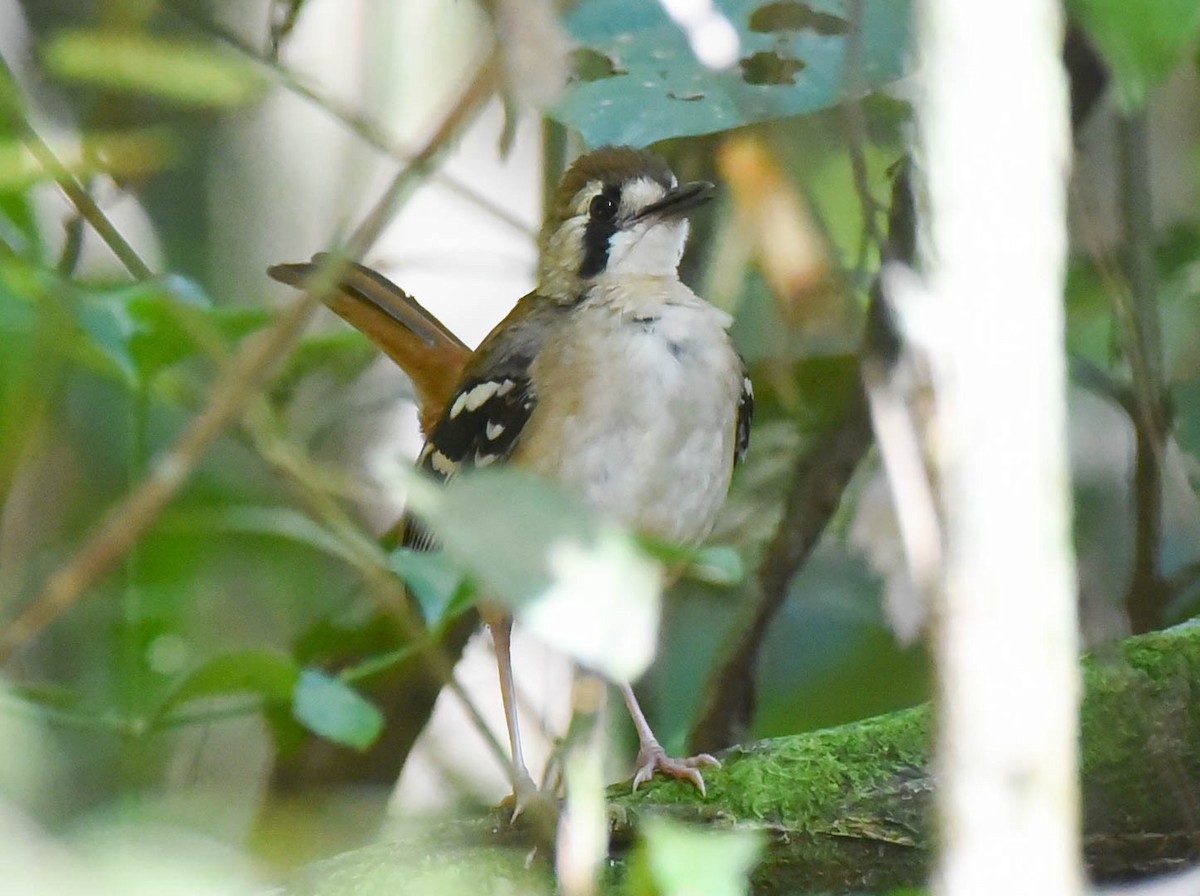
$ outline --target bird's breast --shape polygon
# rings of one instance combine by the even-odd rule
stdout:
[[[571,324],[547,342],[531,369],[538,401],[512,460],[576,491],[601,512],[639,530],[680,543],[699,541],[708,533],[727,492],[733,461],[736,408],[742,386],[741,365],[726,333],[730,317],[694,296],[676,281],[677,288],[660,295],[607,297],[579,308]]]

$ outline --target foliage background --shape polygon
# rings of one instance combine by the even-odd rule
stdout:
[[[546,75],[514,33],[544,34],[538,12],[514,20],[506,4],[400,4],[400,11],[308,0],[272,59],[267,24],[288,22],[288,4],[41,1],[0,5],[0,502],[0,612],[10,626],[218,392],[230,357],[273,323],[291,298],[263,275],[266,264],[303,258],[352,232],[400,164],[377,145],[420,144],[498,35],[509,79],[443,164],[468,192],[424,171],[408,205],[369,257],[474,343],[529,284],[541,170],[551,182],[576,126],[594,140],[657,141],[682,175],[726,181],[725,196],[698,220],[685,272],[707,297],[736,311],[735,338],[754,371],[760,401],[752,452],[713,540],[735,547],[747,574],[731,584],[687,580],[668,596],[658,661],[641,686],[667,748],[681,749],[724,638],[756,591],[754,571],[774,530],[794,459],[840,419],[856,369],[862,314],[878,261],[891,166],[902,156],[908,112],[898,3],[849,4],[882,21],[858,50],[879,63],[862,85],[840,82],[817,29],[743,33],[747,51],[775,54],[766,76],[789,100],[756,111],[743,74],[700,85],[681,36],[652,3],[580,2],[563,20],[577,43],[575,80],[547,127],[527,108]],[[358,334],[322,315],[278,362],[261,396],[201,458],[185,486],[136,545],[30,642],[9,646],[0,736],[9,821],[68,838],[77,857],[129,828],[175,839],[159,858],[185,878],[212,848],[234,878],[330,851],[367,836],[387,785],[349,786],[312,803],[278,800],[272,770],[290,744],[315,733],[354,748],[373,743],[387,710],[368,699],[377,668],[396,667],[395,645],[368,639],[375,606],[363,589],[365,545],[395,517],[401,468],[417,444],[403,382]],[[1083,630],[1095,645],[1122,634],[1147,506],[1130,483],[1138,458],[1129,393],[1170,394],[1151,580],[1164,586],[1160,625],[1193,616],[1200,519],[1194,486],[1200,439],[1198,125],[1194,2],[1153,0],[1136,16],[1123,4],[1081,0],[1070,7],[1111,63],[1115,88],[1077,134],[1068,347],[1077,366],[1072,423]],[[747,738],[810,730],[921,702],[929,690],[923,648],[898,642],[884,606],[912,609],[877,460],[868,458],[850,485],[819,547],[793,579],[758,660],[758,704]],[[64,200],[34,131],[127,239],[147,270],[130,274]],[[1157,376],[1140,375],[1127,336],[1141,286],[1126,259],[1149,256],[1153,306],[1163,325]],[[798,225],[830,253],[816,286],[789,286],[770,241]],[[729,159],[749,145],[787,209],[771,218]],[[644,64],[666,69],[675,101],[664,113],[632,87]],[[495,800],[503,790],[498,770],[479,782],[470,765],[449,771],[462,800]],[[424,609],[447,628],[460,608],[444,575]],[[589,31],[616,23],[650,40],[643,49]],[[1130,165],[1148,174],[1143,208],[1129,211]],[[358,666],[326,662],[340,643],[362,636]],[[830,110],[828,100],[886,84],[888,89]],[[609,97],[634,110],[589,120]],[[757,4],[727,3],[730,18],[748,22]],[[1143,127],[1141,149],[1123,142],[1130,119]],[[494,684],[483,675],[474,699],[493,701]],[[627,732],[611,777],[626,773]]]

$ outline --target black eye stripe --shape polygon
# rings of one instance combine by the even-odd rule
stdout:
[[[620,199],[620,185],[608,185],[591,202],[583,236],[584,256],[578,274],[583,278],[593,277],[603,271],[607,264],[611,237],[617,230],[615,218]]]

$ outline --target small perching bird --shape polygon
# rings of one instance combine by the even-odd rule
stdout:
[[[688,234],[688,214],[714,195],[712,183],[680,183],[665,163],[652,153],[625,147],[605,147],[582,156],[568,169],[546,214],[539,240],[538,284],[472,353],[412,298],[378,274],[357,264],[349,267],[329,305],[373,339],[412,377],[427,439],[417,461],[424,470],[443,481],[464,470],[503,462],[529,470],[579,495],[599,513],[634,530],[671,543],[695,545],[708,535],[727,493],[734,465],[746,452],[754,401],[750,381],[727,333],[732,318],[700,298],[678,279],[678,267]],[[511,618],[505,610],[483,600],[480,613],[492,630],[519,800],[534,787],[522,757],[510,655]],[[685,758],[669,757],[651,730],[628,682],[618,682],[640,738],[633,788],[659,771],[691,781],[703,792],[702,764],[720,764],[708,754]],[[271,267],[271,277],[301,286],[315,269],[315,263]],[[431,546],[417,527],[409,543]]]

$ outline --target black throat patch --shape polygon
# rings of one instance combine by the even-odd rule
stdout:
[[[584,255],[578,276],[587,279],[595,276],[604,270],[607,264],[610,248],[610,241],[617,229],[616,217],[607,220],[591,216],[586,223],[583,237]],[[620,202],[620,185],[610,185],[604,187],[600,195],[610,198],[613,202]]]

